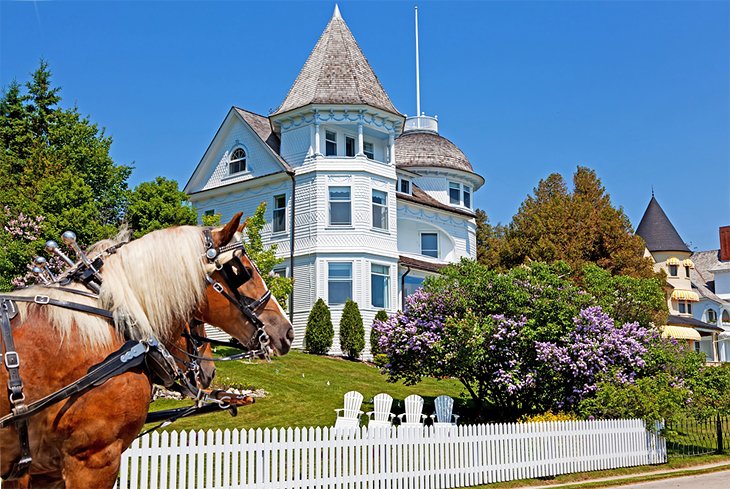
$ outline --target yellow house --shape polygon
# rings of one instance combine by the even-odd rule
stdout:
[[[661,327],[664,336],[688,341],[697,351],[704,350],[710,361],[717,361],[718,355],[716,346],[718,334],[723,333],[722,329],[694,318],[692,311],[693,304],[700,300],[699,294],[693,289],[690,274],[694,266],[691,257],[692,253],[680,236],[653,194],[649,204],[636,230],[636,234],[642,237],[646,244],[645,255],[653,259],[655,272],[662,270],[666,273],[668,287],[667,302],[669,313],[667,324]]]

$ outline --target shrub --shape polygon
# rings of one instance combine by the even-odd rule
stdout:
[[[342,352],[349,358],[353,359],[358,358],[365,346],[363,321],[357,303],[348,299],[344,307],[340,322],[340,344]]]
[[[305,345],[306,349],[309,353],[321,355],[326,354],[332,346],[334,335],[334,331],[329,308],[323,300],[319,298],[313,307],[309,315],[305,335]]]
[[[529,415],[525,415],[520,418],[518,422],[525,423],[551,422],[560,421],[574,421],[579,419],[575,414],[558,411],[556,412],[549,410],[547,412],[539,414]]]
[[[384,322],[388,320],[388,313],[384,310],[379,310],[376,314],[374,318],[373,324],[371,328],[370,335],[370,343],[371,353],[373,357],[381,353],[380,349],[378,344],[380,336],[378,331],[375,326],[380,323]]]

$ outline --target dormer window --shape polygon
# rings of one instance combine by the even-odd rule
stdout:
[[[716,311],[712,309],[708,309],[707,312],[707,322],[711,324],[713,324],[717,323],[717,315]]]
[[[411,194],[411,182],[410,180],[405,178],[401,178],[400,181],[399,188],[399,192],[406,194]]]
[[[246,154],[243,148],[236,148],[231,155],[229,161],[229,174],[233,174],[242,172],[246,171]]]
[[[325,131],[325,156],[337,156],[337,133],[330,131]]]
[[[363,151],[366,157],[369,159],[373,160],[374,158],[374,147],[373,143],[368,142],[364,142],[363,145]]]

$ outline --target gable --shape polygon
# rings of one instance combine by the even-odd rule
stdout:
[[[252,179],[258,177],[287,170],[286,165],[275,152],[271,145],[267,144],[247,119],[251,119],[256,123],[258,118],[264,118],[232,107],[227,115],[185,187],[184,191],[189,194],[219,187]],[[234,173],[230,173],[233,154],[240,149],[245,153],[245,169]],[[244,166],[244,162],[240,162],[232,166],[240,168]],[[274,147],[278,149],[278,141],[273,141]],[[241,113],[249,117],[244,118]]]

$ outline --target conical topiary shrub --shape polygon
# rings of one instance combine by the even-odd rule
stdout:
[[[378,344],[380,336],[374,328],[375,322],[385,322],[388,318],[388,313],[384,310],[379,310],[374,317],[373,326],[371,326],[370,335],[370,342],[371,354],[373,357],[382,352],[380,352]]]
[[[343,353],[349,358],[354,359],[358,358],[365,346],[364,331],[363,321],[357,303],[348,299],[344,307],[340,322],[340,346]]]
[[[334,331],[331,319],[331,314],[328,306],[320,297],[314,305],[309,315],[306,328],[305,337],[305,348],[310,354],[325,355],[332,346],[334,335]]]

